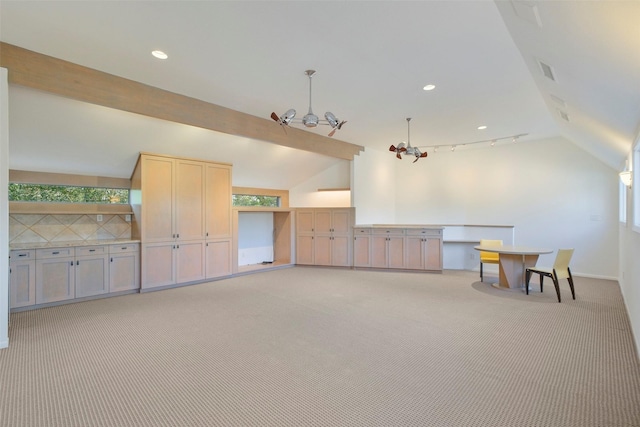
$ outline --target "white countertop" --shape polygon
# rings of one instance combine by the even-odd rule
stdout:
[[[444,227],[440,225],[416,224],[363,224],[365,225],[360,224],[355,226],[354,228],[387,228],[410,229],[443,229]]]
[[[69,247],[92,246],[119,244],[138,243],[141,241],[137,239],[104,239],[102,240],[70,241],[66,241],[42,243],[43,242],[35,243],[13,243],[9,245],[9,250],[23,250],[47,248]]]

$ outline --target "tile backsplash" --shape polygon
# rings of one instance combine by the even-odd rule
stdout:
[[[114,239],[131,238],[131,223],[126,221],[126,215],[102,214],[102,221],[97,221],[97,215],[76,214],[9,214],[9,244],[22,243],[44,243]]]

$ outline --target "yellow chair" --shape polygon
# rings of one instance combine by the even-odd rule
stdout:
[[[480,251],[480,277],[483,282],[483,263],[499,264],[499,254],[497,253],[482,251]],[[480,239],[480,246],[484,246],[495,247],[504,245],[502,240],[496,240]]]
[[[575,300],[575,293],[572,275],[569,267],[569,263],[573,255],[574,249],[559,249],[553,266],[552,268],[540,267],[531,267],[526,269],[526,294],[529,295],[529,283],[532,272],[540,275],[540,291],[543,292],[543,278],[546,276],[552,278],[557,294],[558,302],[561,302],[561,298],[559,286],[559,279],[567,279],[569,283],[573,299]]]

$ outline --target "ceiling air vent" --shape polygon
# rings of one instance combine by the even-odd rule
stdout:
[[[543,75],[553,81],[556,81],[553,70],[551,66],[539,60],[539,64]]]
[[[568,122],[570,122],[570,119],[568,113],[559,109],[557,110],[559,114],[562,119]]]

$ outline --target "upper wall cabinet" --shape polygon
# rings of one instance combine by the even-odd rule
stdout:
[[[206,193],[205,218],[205,234],[208,239],[230,238],[232,233],[231,209],[232,191],[231,167],[227,165],[209,164],[206,167],[205,189]]]
[[[175,239],[186,240],[197,240],[205,237],[205,178],[206,164],[199,162],[158,156],[142,155],[141,160],[142,211],[142,220],[141,239],[146,242],[157,242]]]

